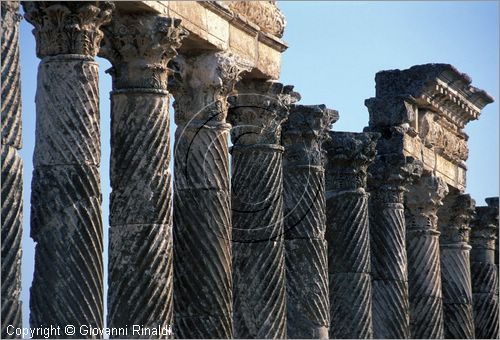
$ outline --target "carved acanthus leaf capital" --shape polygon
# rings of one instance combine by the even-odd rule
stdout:
[[[200,121],[209,123],[226,121],[228,107],[227,96],[233,93],[235,85],[240,79],[242,73],[250,71],[251,67],[239,57],[229,52],[209,52],[191,57],[180,55],[173,59],[170,65],[173,71],[172,75],[169,79],[169,89],[176,100],[173,104],[175,111],[175,119],[177,124],[193,121]]]
[[[494,250],[495,248],[495,241],[498,237],[499,219],[498,197],[493,198],[488,198],[487,201],[488,206],[484,206],[476,207],[476,213],[471,225],[471,235],[470,240],[473,248],[480,248]]]
[[[331,131],[329,133],[331,138],[324,143],[324,148],[327,153],[326,172],[326,189],[339,191],[346,190],[366,189],[367,169],[374,159],[376,154],[377,139],[381,136],[377,133],[366,133],[337,132]]]
[[[231,133],[231,137],[234,144],[252,145],[255,144],[280,144],[281,136],[281,124],[287,119],[290,107],[294,103],[300,99],[300,95],[293,91],[293,86],[286,86],[280,83],[272,81],[252,80],[247,81],[243,81],[237,84],[237,94],[229,98],[230,106],[228,120],[233,126]]]
[[[68,2],[64,1],[50,2],[24,1],[23,6],[26,20],[35,27],[33,31],[36,39],[37,51],[37,56],[40,58],[64,54],[76,54],[91,57],[96,57],[103,34],[101,30],[101,26],[109,22],[115,5],[111,2],[92,1],[86,2]]]
[[[470,232],[469,224],[473,217],[475,209],[475,202],[469,194],[450,194],[444,199],[442,207],[438,209],[438,221],[440,229],[442,233],[441,238],[442,243],[452,244],[453,243],[469,243],[469,230]]]
[[[103,27],[104,36],[99,56],[106,58],[114,65],[109,71],[113,77],[113,89],[134,88],[149,88],[166,89],[168,81],[168,62],[177,54],[177,50],[181,45],[182,40],[187,36],[188,32],[180,26],[181,20],[148,13],[149,14],[115,14],[110,24]]]
[[[429,173],[424,173],[421,178],[409,186],[408,191],[405,196],[405,210],[407,221],[407,226],[408,230],[430,230],[434,231],[438,229],[437,222],[437,211],[442,204],[444,197],[448,194],[449,190],[447,184],[441,177],[435,176]]]

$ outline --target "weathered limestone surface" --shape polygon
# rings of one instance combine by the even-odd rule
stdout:
[[[19,54],[19,23],[21,18],[18,1],[1,1],[1,8],[1,145],[1,281],[1,338],[15,337],[7,334],[7,326],[12,324],[15,328],[22,327],[20,292],[21,294],[21,252],[23,208],[22,200],[23,182],[23,163],[18,150],[22,148],[22,129]]]
[[[34,277],[30,293],[31,327],[76,325],[75,338],[83,338],[78,326],[82,324],[103,327],[103,284],[101,198],[99,169],[100,159],[100,139],[98,83],[98,65],[94,61],[102,35],[100,26],[110,21],[113,6],[109,3],[85,2],[23,2],[26,19],[35,26],[34,33],[37,45],[37,54],[42,60],[39,66],[36,98],[37,110],[35,150],[33,160],[34,166],[31,202],[31,236],[36,241]]]
[[[233,338],[233,310],[231,248],[231,224],[228,140],[230,125],[226,121],[228,106],[227,97],[232,91],[242,72],[248,70],[234,55],[219,52],[217,53],[208,52],[194,57],[178,56],[172,66],[176,69],[171,89],[175,98],[174,106],[177,128],[175,137],[174,196],[174,329],[176,338]]]
[[[399,154],[384,154],[384,149],[379,146],[383,144],[383,137],[377,142],[377,155],[374,162],[369,168],[370,177],[368,183],[370,195],[369,202],[370,246],[371,250],[373,335],[374,338],[410,338],[408,282],[406,244],[406,229],[403,203],[407,185],[415,178],[419,176],[422,170],[422,164],[411,157],[406,157]]]
[[[426,64],[414,66],[405,70],[391,70],[378,72],[375,79],[376,83],[376,97],[368,99],[365,103],[370,113],[370,128],[385,128],[389,126],[405,126],[406,132],[395,139],[391,146],[396,150],[421,161],[425,170],[433,171],[449,185],[463,191],[465,187],[466,161],[468,157],[467,134],[462,130],[468,122],[478,119],[481,109],[489,103],[493,102],[493,98],[484,91],[471,86],[471,79],[465,74],[461,73],[450,64]]]
[[[469,224],[474,212],[475,201],[467,194],[450,193],[444,200],[444,205],[438,210],[438,222],[441,233],[440,240],[442,293],[443,299],[444,325],[444,337],[448,339],[474,339],[474,323],[472,305],[472,295],[470,265]]]
[[[180,21],[153,14],[131,14],[115,13],[110,25],[102,27],[105,34],[99,55],[108,58],[113,66],[109,71],[113,78],[111,125],[111,176],[109,265],[108,288],[108,327],[128,328],[128,337],[136,338],[132,331],[133,324],[152,328],[172,326],[173,306],[173,264],[172,241],[172,188],[170,170],[169,94],[167,90],[168,62],[173,57],[186,33],[180,26]]]
[[[325,208],[325,197],[324,152],[322,146],[324,140],[328,138],[328,131],[332,123],[338,120],[337,111],[327,109],[323,104],[310,106],[296,105],[291,108],[288,119],[283,125],[283,147],[284,145],[283,174],[284,225],[287,305],[287,337],[292,338],[328,338],[329,316],[327,245],[325,238],[326,221]]]
[[[331,140],[325,143],[325,148],[328,153],[326,171],[327,224],[326,237],[328,244],[328,257],[330,297],[330,315],[331,321],[330,338],[337,339],[351,338],[356,339],[367,339],[373,337],[372,316],[372,294],[369,223],[368,218],[368,201],[369,195],[366,191],[367,171],[368,166],[373,162],[376,152],[376,145],[379,135],[375,133],[330,132]]]
[[[425,172],[420,179],[411,185],[405,197],[406,243],[407,247],[410,314],[411,337],[416,338],[439,339],[444,337],[443,312],[441,278],[441,267],[439,247],[439,237],[437,211],[442,204],[442,200],[448,193],[448,188],[446,184],[441,178]]]
[[[282,158],[284,148],[280,145],[281,125],[288,115],[288,106],[300,97],[292,91],[292,87],[273,82],[251,81],[239,83],[237,96],[231,98],[229,120],[234,127],[231,131],[232,149],[232,180],[231,184],[233,257],[234,327],[236,338],[286,338],[286,298],[285,277],[283,203],[282,193],[283,189]]]
[[[476,338],[481,339],[498,339],[499,335],[499,312],[498,289],[498,273],[497,266],[494,262],[495,252],[499,251],[495,247],[495,241],[498,237],[498,232],[499,204],[498,197],[486,199],[488,206],[476,207],[476,216],[472,223],[471,238],[471,269],[475,334]]]

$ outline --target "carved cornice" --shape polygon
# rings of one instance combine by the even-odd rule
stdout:
[[[286,26],[286,21],[284,16],[276,5],[276,1],[231,1],[226,4],[235,13],[240,15],[252,23],[256,24],[261,30],[277,37],[282,37]]]
[[[475,209],[475,202],[469,194],[457,194],[453,195],[449,194],[444,200],[444,204],[438,211],[438,219],[439,227],[442,233],[441,238],[441,243],[444,244],[468,243],[470,229],[469,224],[473,217]]]
[[[367,174],[368,166],[375,160],[377,140],[381,136],[377,133],[366,133],[335,132],[330,131],[331,138],[324,143],[324,148],[327,153],[326,172],[325,181],[326,179],[326,190],[330,191],[333,190],[338,191],[362,189],[366,188]]]
[[[281,136],[281,124],[288,116],[290,105],[301,99],[300,95],[293,91],[293,86],[286,86],[278,82],[258,80],[251,80],[247,81],[243,81],[237,84],[237,94],[229,98],[230,106],[229,111],[228,120],[233,126],[231,133],[231,137],[234,144],[252,145],[257,144],[280,144]]]
[[[77,54],[91,57],[95,57],[99,49],[99,45],[102,38],[103,34],[100,28],[111,20],[111,15],[114,8],[114,4],[110,2],[91,1],[89,2],[67,2],[63,1],[51,2],[24,1],[23,6],[26,20],[35,27],[33,31],[36,39],[37,51],[37,56],[40,58],[57,55],[66,54]]]
[[[484,206],[476,207],[476,214],[471,224],[471,232],[470,241],[473,249],[482,249],[495,250],[495,241],[498,237],[499,216],[498,197],[486,199],[488,206]]]
[[[153,14],[115,14],[110,25],[103,26],[104,35],[99,56],[107,58],[114,66],[108,71],[113,77],[113,89],[136,88],[146,88],[167,89],[168,78],[167,65],[171,58],[175,56],[182,40],[187,36],[187,31],[180,27],[180,20]]]
[[[173,70],[172,76],[169,80],[169,88],[175,99],[173,106],[175,110],[175,119],[177,124],[183,124],[193,120],[208,124],[226,121],[228,106],[227,97],[233,93],[235,84],[239,81],[242,72],[250,71],[251,67],[246,64],[235,55],[227,52],[209,52],[193,57],[188,57],[180,55],[173,59],[170,65]]]
[[[408,231],[437,231],[438,228],[437,223],[437,211],[442,204],[443,199],[448,193],[448,187],[445,181],[441,178],[425,172],[420,179],[411,184],[405,196],[405,212]]]

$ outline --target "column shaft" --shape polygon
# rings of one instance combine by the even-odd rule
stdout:
[[[497,289],[499,284],[498,279],[497,265],[494,262],[495,252],[499,251],[495,247],[495,241],[498,236],[498,198],[495,199],[487,199],[488,206],[482,207],[476,207],[476,216],[472,223],[471,242],[472,247],[470,264],[471,266],[472,292],[475,333],[476,338],[481,339],[499,339],[499,305]]]
[[[439,247],[439,237],[440,233],[437,229],[437,210],[442,203],[440,202],[448,192],[447,185],[441,178],[426,174],[417,182],[412,185],[406,195],[406,215],[407,235],[406,242],[407,246],[410,313],[410,319],[411,337],[416,338],[425,338],[429,339],[444,338],[443,312],[441,278],[441,267]]]
[[[242,69],[233,55],[221,53],[207,53],[190,58],[178,57],[175,61],[174,104],[177,127],[175,138],[174,195],[174,309],[176,338],[233,338],[233,308],[231,254],[231,224],[228,140],[230,125],[226,123],[227,107],[226,96],[232,91]]]
[[[372,306],[374,338],[410,338],[407,263],[405,243],[406,230],[403,200],[406,185],[411,178],[418,175],[421,170],[420,164],[409,157],[404,157],[397,154],[386,154],[377,156],[375,161],[369,169],[371,176],[369,184],[371,194],[369,200],[370,245],[371,250],[372,280]]]
[[[20,295],[21,291],[21,261],[22,251],[21,247],[22,233],[23,205],[22,197],[23,187],[23,163],[19,153],[22,146],[22,128],[19,53],[19,23],[21,19],[18,1],[2,1],[1,8],[1,121],[2,128],[1,145],[1,214],[2,218],[1,231],[1,315],[2,322],[1,329],[1,338],[16,337],[7,333],[7,326],[11,325],[15,328],[22,327],[22,319]]]
[[[35,26],[34,32],[37,42],[37,54],[42,60],[39,67],[36,99],[37,109],[35,150],[33,160],[34,166],[31,201],[31,235],[37,244],[35,251],[35,269],[30,298],[30,323],[32,327],[73,325],[77,328],[74,337],[79,338],[84,337],[79,331],[79,325],[103,326],[103,284],[101,198],[99,169],[100,163],[100,127],[98,87],[98,65],[94,60],[102,34],[99,26],[109,21],[112,7],[109,3],[51,3],[23,2],[26,19]],[[76,28],[69,22],[81,22]],[[62,331],[60,336],[65,337],[69,336]],[[71,26],[72,32],[64,31]]]
[[[286,116],[284,99],[287,92],[291,92],[291,88],[272,82],[251,81],[247,83],[242,83],[238,89],[238,96],[233,97],[229,117],[233,127],[231,134],[233,144],[231,164],[232,168],[231,191],[232,208],[234,303],[234,320],[235,338],[286,338],[286,309],[285,266],[283,236],[283,188],[282,165],[283,148],[280,144],[281,123]]]
[[[474,202],[469,195],[455,195],[449,194],[444,201],[444,206],[439,209],[438,214],[439,227],[442,232],[440,240],[442,293],[443,297],[444,331],[445,338],[460,339],[474,339],[474,324],[472,308],[472,298],[471,277],[469,261],[470,246],[468,245],[469,237],[469,229],[468,225],[474,210]]]
[[[327,247],[325,239],[325,199],[324,195],[325,181],[322,144],[333,121],[338,120],[338,113],[323,106],[311,106],[295,105],[291,110],[288,120],[283,126],[283,143],[285,147],[283,165],[283,181],[284,211],[287,317],[287,334],[289,338],[328,338],[329,314]]]
[[[367,169],[375,157],[377,140],[380,135],[373,133],[356,133],[331,132],[331,141],[326,143],[326,149],[328,153],[327,178],[327,230],[330,297],[330,315],[331,319],[330,338],[352,338],[365,339],[373,337],[372,316],[372,292],[369,230],[368,215],[368,195],[366,191],[366,185]]]
[[[108,326],[128,329],[127,337],[134,338],[141,337],[134,333],[133,325],[140,325],[145,328],[161,328],[161,333],[156,336],[163,338],[170,336],[173,312],[173,284],[172,223],[172,187],[170,169],[170,158],[169,95],[167,91],[167,63],[175,54],[185,33],[178,20],[150,14],[137,15],[115,14],[111,25],[104,27],[105,37],[100,55],[108,58],[113,66],[109,71],[113,77],[111,124],[111,176],[109,266],[108,287]]]

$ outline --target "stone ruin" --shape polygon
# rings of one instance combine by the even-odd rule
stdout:
[[[104,328],[103,235],[100,178],[100,149],[98,55],[111,61],[111,184],[108,270],[107,327],[125,332],[111,337],[134,338],[133,324],[146,328],[173,327],[173,334],[161,334],[156,337],[203,338],[499,338],[498,255],[498,197],[486,199],[488,205],[475,207],[475,201],[465,192],[468,149],[464,128],[494,98],[471,85],[471,79],[448,64],[430,64],[376,73],[376,96],[365,101],[371,119],[364,132],[331,132],[331,127],[340,114],[322,105],[303,105],[292,86],[279,83],[281,53],[288,47],[282,38],[286,22],[274,1],[206,2],[181,1],[85,2],[22,2],[26,20],[34,26],[39,65],[36,100],[36,135],[31,188],[31,236],[36,243],[34,276],[30,292],[30,326],[39,327],[82,325]],[[19,49],[19,1],[2,1],[2,144],[1,155],[2,197],[1,338],[13,337],[7,326],[22,327],[20,292],[22,213],[21,111]],[[174,98],[175,131],[174,154],[170,155],[169,96]],[[58,337],[90,337],[77,328],[75,333]]]

